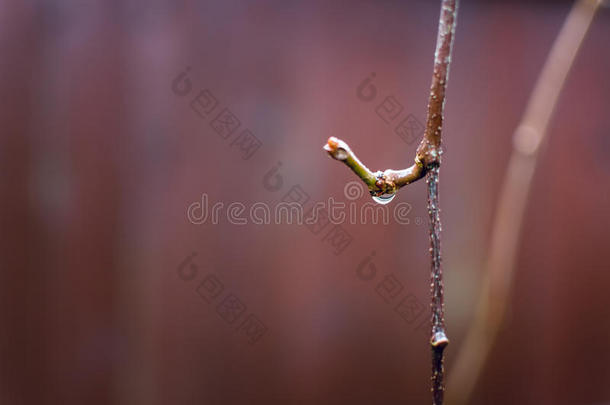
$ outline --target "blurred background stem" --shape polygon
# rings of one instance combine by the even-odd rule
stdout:
[[[514,274],[519,238],[540,148],[546,139],[548,125],[569,71],[596,12],[601,2],[596,0],[580,0],[575,3],[558,35],[532,92],[521,121],[513,135],[513,149],[502,185],[493,223],[489,250],[474,319],[459,350],[450,374],[448,399],[451,404],[464,404],[469,403],[472,392],[487,361],[505,314]]]

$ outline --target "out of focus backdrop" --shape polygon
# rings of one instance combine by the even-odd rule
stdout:
[[[430,359],[428,338],[429,267],[425,181],[417,182],[400,191],[387,207],[388,223],[373,224],[349,217],[337,225],[321,215],[315,223],[301,224],[264,217],[282,202],[297,202],[307,211],[331,197],[357,214],[377,210],[346,168],[329,159],[321,147],[331,134],[346,140],[371,169],[400,168],[409,165],[423,133],[440,5],[435,1],[63,1],[5,0],[0,3],[0,231],[0,404],[429,404]],[[539,162],[525,216],[508,313],[473,394],[471,404],[610,404],[610,209],[610,9],[598,11],[565,84]],[[571,6],[571,2],[461,1],[447,97],[441,191],[447,327],[451,342],[446,353],[449,374],[474,315],[499,190],[512,146],[511,137],[552,44]]]

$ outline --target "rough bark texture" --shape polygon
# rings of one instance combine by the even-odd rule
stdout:
[[[451,59],[451,53],[455,31],[457,8],[457,0],[442,0],[432,80],[429,102],[425,136],[418,148],[417,157],[423,162],[427,172],[428,207],[430,226],[431,282],[431,336],[430,340],[432,355],[432,384],[433,404],[438,405],[443,404],[444,386],[444,350],[449,342],[446,334],[444,320],[444,299],[441,257],[440,234],[441,229],[438,188],[439,174],[442,153],[441,144],[441,138],[446,89]]]

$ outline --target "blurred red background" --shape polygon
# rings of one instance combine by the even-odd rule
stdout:
[[[346,201],[344,186],[355,177],[320,149],[329,135],[341,136],[374,169],[406,167],[418,142],[404,142],[375,110],[390,95],[404,107],[398,121],[410,114],[424,122],[438,18],[438,2],[360,1],[217,1],[6,1],[0,2],[1,177],[0,404],[247,404],[429,403],[430,359],[424,313],[407,320],[394,308],[407,297],[428,308],[429,264],[424,181],[402,190],[391,204],[410,203],[409,225],[343,224],[350,241],[339,254],[328,235],[332,225],[320,231],[296,224],[233,225],[223,216],[218,223],[192,224],[186,210],[205,193],[212,202],[276,205],[297,184],[313,201]],[[610,308],[609,286],[610,82],[610,12],[602,8],[595,19],[566,83],[535,178],[524,226],[509,313],[474,394],[473,404],[599,404],[610,399]],[[473,315],[497,196],[511,146],[511,137],[546,56],[571,6],[569,2],[465,2],[461,4],[448,92],[441,190],[447,323],[451,341],[446,358],[449,372]],[[240,120],[240,130],[223,140],[211,122],[226,107]],[[188,103],[204,88],[219,102],[212,114],[200,118]],[[247,128],[262,144],[247,160],[235,139]],[[376,98],[368,103],[357,97],[357,86],[375,72]],[[175,95],[171,82],[188,67],[192,89],[188,96]],[[234,296],[244,309],[238,320],[228,319],[222,305]],[[272,192],[263,178],[278,162],[283,184]],[[356,270],[374,252],[375,278],[365,281]],[[181,279],[178,268],[193,253],[194,279]],[[266,327],[256,338],[243,324],[251,314]],[[383,291],[390,275],[403,285],[398,295],[388,298]],[[217,297],[203,299],[197,289],[205,279],[204,288],[224,287]]]

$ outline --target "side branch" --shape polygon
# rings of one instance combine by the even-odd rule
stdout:
[[[335,137],[330,137],[324,147],[331,157],[345,163],[367,186],[372,195],[392,194],[402,187],[424,177],[428,170],[439,165],[442,152],[441,145],[441,136],[445,98],[446,85],[448,77],[452,46],[455,29],[457,0],[443,0],[441,10],[435,55],[432,82],[428,106],[426,127],[424,137],[417,149],[414,165],[402,170],[390,170],[371,172],[356,156],[345,142]]]
[[[371,195],[378,196],[395,193],[398,189],[423,177],[425,173],[423,164],[416,157],[415,162],[411,167],[401,170],[396,170],[390,169],[383,171],[371,172],[356,156],[345,142],[332,136],[328,141],[324,148],[332,158],[343,162],[368,186]]]

